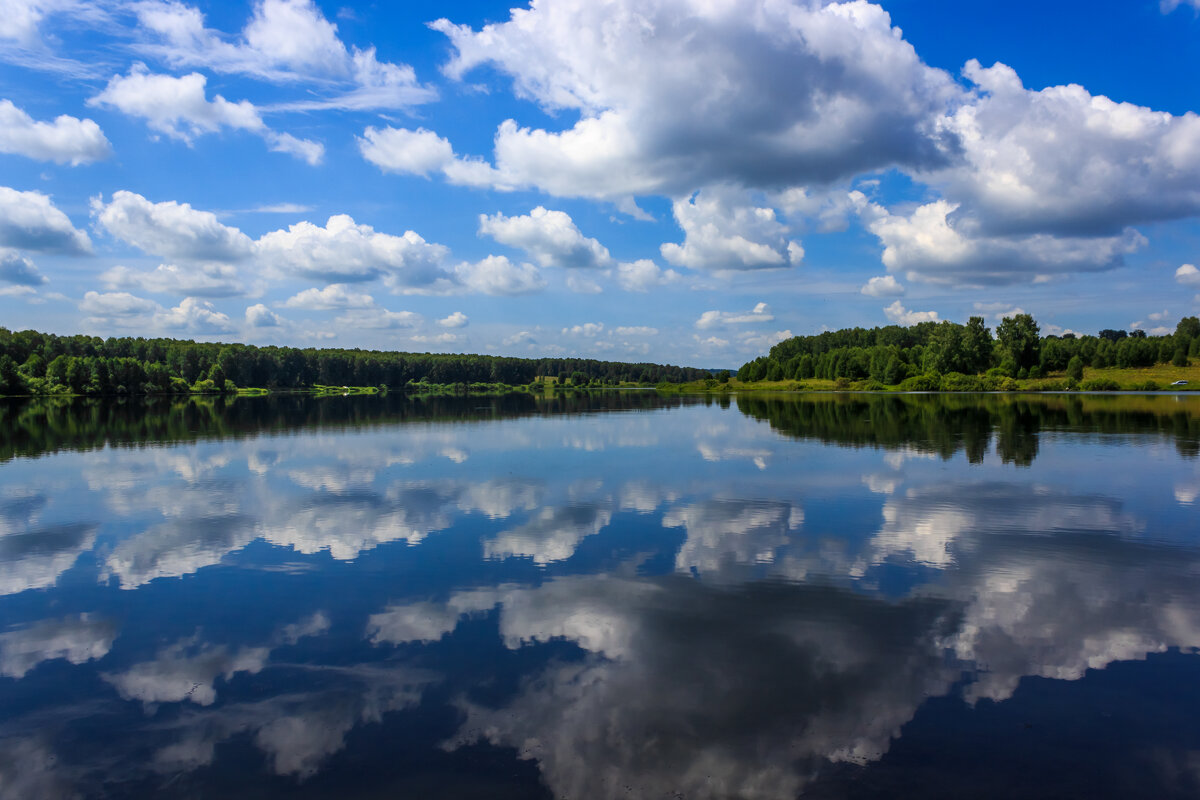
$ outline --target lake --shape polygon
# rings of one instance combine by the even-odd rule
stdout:
[[[828,395],[662,398],[648,391],[558,397],[313,397],[0,403],[0,797],[258,797],[567,798],[1200,797],[1200,395]]]

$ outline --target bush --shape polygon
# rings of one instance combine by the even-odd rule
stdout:
[[[1100,378],[1093,378],[1082,383],[1080,388],[1085,391],[1115,391],[1120,390],[1120,386],[1115,380]]]
[[[950,392],[973,392],[986,391],[984,380],[977,376],[968,376],[954,371],[943,376],[940,381],[940,390]]]
[[[900,383],[899,387],[901,391],[914,392],[919,392],[936,391],[940,390],[941,380],[937,374],[933,373],[927,373],[925,374],[911,377],[906,379]]]
[[[1156,381],[1148,380],[1147,381],[1133,385],[1132,389],[1138,391],[1158,391],[1162,388]]]
[[[985,377],[994,379],[1011,378],[1012,374],[1004,367],[993,367],[985,372]]]
[[[835,382],[835,388],[839,390],[844,390],[850,388],[850,380],[845,377],[838,377]]]
[[[1068,378],[1077,383],[1083,379],[1083,371],[1084,369],[1082,360],[1078,355],[1071,357],[1066,370]]]
[[[1001,378],[997,386],[997,391],[1010,392],[1018,391],[1018,384],[1016,380],[1010,377]]]

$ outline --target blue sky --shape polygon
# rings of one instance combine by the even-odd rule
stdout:
[[[833,3],[803,0],[547,0],[526,7],[494,2],[338,4],[285,0],[194,4],[161,0],[0,0],[0,325],[99,335],[159,335],[258,343],[541,356],[566,354],[735,367],[784,337],[832,328],[1032,313],[1048,332],[1140,327],[1153,333],[1200,309],[1200,96],[1200,0],[983,4],[932,0]]]

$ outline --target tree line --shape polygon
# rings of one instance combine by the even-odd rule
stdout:
[[[413,383],[525,385],[547,377],[562,383],[612,385],[628,382],[643,384],[699,380],[710,376],[706,370],[648,363],[627,363],[578,358],[529,359],[482,355],[418,353],[348,349],[305,349],[158,338],[63,336],[29,330],[14,332],[0,326],[0,395],[51,394],[141,394],[227,391],[242,387],[302,389],[314,386],[381,386],[400,390]]]
[[[871,380],[883,385],[902,385],[950,375],[1024,379],[1065,372],[1068,378],[1080,381],[1084,367],[1143,367],[1163,363],[1186,367],[1200,355],[1200,320],[1195,316],[1182,318],[1171,335],[1149,336],[1143,331],[1104,330],[1095,336],[1070,334],[1041,336],[1039,326],[1030,314],[1021,314],[1003,319],[993,334],[981,317],[971,317],[966,325],[949,322],[926,322],[908,327],[893,325],[868,329],[854,328],[790,338],[773,346],[768,354],[741,366],[736,376],[742,381],[823,379]]]

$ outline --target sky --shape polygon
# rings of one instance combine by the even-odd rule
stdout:
[[[199,3],[176,0],[0,0],[0,326],[68,334],[159,336],[282,345],[597,358],[735,368],[785,338],[839,328],[1033,314],[1046,334],[1135,328],[1162,334],[1200,306],[1200,0],[964,3],[959,0],[550,0],[336,4],[299,0]]]

